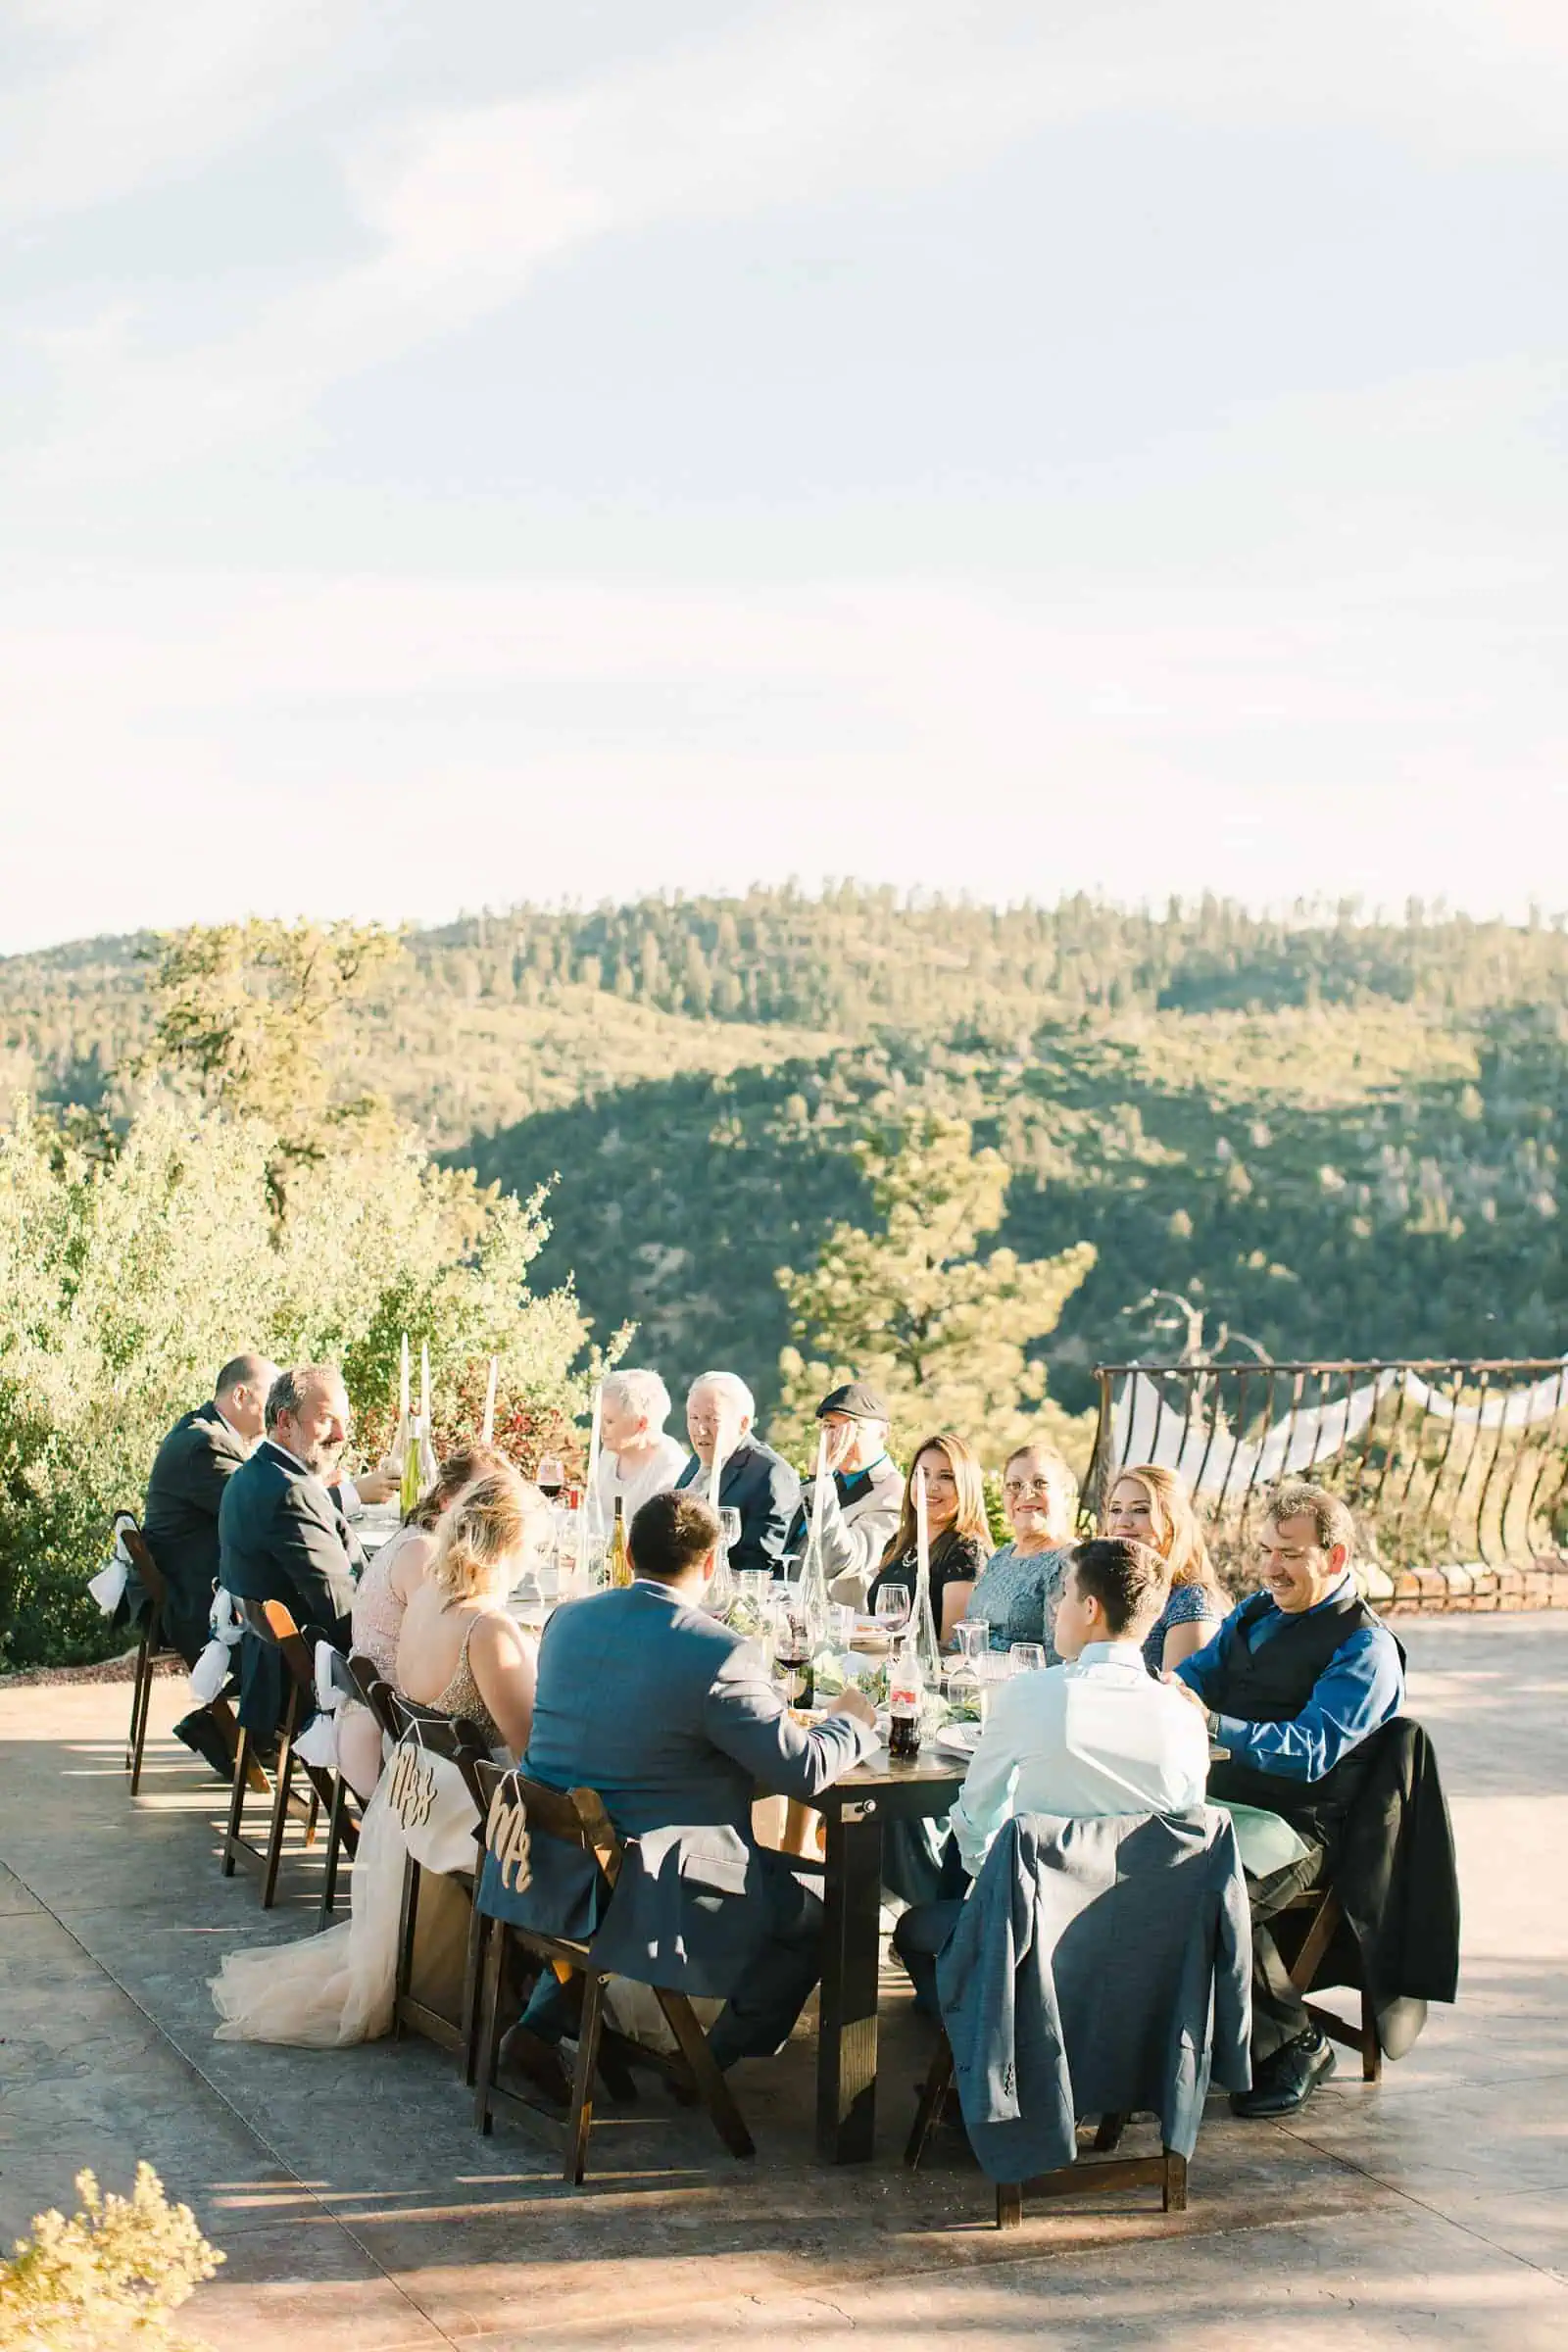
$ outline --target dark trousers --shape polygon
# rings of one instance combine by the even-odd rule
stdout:
[[[894,1931],[893,1947],[914,1985],[916,2008],[935,2019],[940,2015],[936,1977],[937,1960],[962,1910],[962,1896],[950,1896],[913,1906],[901,1916]]]
[[[755,1898],[766,1911],[767,1933],[747,1967],[744,1984],[731,1992],[708,2038],[717,2065],[725,2069],[743,2057],[772,2055],[788,2037],[820,1975],[824,1913],[821,1899],[803,1865],[770,1849],[760,1849],[754,1858],[760,1875]],[[523,2014],[523,2023],[543,2040],[554,2042],[575,2028],[577,1995],[548,1969],[543,1970]]]
[[[1299,1892],[1320,1883],[1326,1859],[1323,1847],[1313,1845],[1305,1856],[1261,1880],[1247,1876],[1252,1934],[1251,2000],[1252,2004],[1251,2055],[1254,2068],[1310,2029],[1303,1999],[1290,1981],[1288,1970],[1268,1923]]]

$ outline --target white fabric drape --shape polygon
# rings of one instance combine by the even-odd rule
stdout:
[[[1481,1429],[1522,1429],[1547,1421],[1568,1404],[1568,1359],[1561,1369],[1529,1386],[1486,1397],[1479,1405],[1456,1403],[1409,1369],[1389,1367],[1339,1398],[1284,1416],[1254,1444],[1164,1399],[1155,1382],[1140,1371],[1124,1379],[1113,1402],[1110,1433],[1112,1461],[1119,1465],[1149,1462],[1171,1468],[1196,1492],[1220,1501],[1306,1471],[1337,1454],[1364,1431],[1382,1399],[1401,1387],[1411,1399],[1439,1418]]]

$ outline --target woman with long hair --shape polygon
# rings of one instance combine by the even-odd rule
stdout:
[[[510,1762],[522,1752],[531,1727],[536,1641],[505,1616],[505,1595],[552,1529],[544,1497],[506,1463],[469,1484],[448,1508],[426,1580],[408,1606],[399,1645],[398,1676],[405,1693],[471,1723]],[[406,1846],[401,1822],[391,1803],[390,1775],[383,1775],[363,1816],[352,1881],[352,1918],[292,1944],[230,1952],[210,1987],[221,2020],[215,2037],[331,2048],[381,2036],[391,2025]],[[426,1999],[451,2011],[461,1988],[465,1936],[442,1931],[416,1959]],[[441,1910],[432,1882],[430,1914],[440,1930]]]
[[[1123,1469],[1113,1482],[1102,1516],[1102,1532],[1104,1536],[1148,1544],[1165,1560],[1170,1571],[1170,1589],[1163,1610],[1143,1644],[1146,1665],[1152,1676],[1168,1672],[1213,1638],[1228,1611],[1197,1519],[1189,1488],[1175,1471],[1157,1464],[1142,1464]]]
[[[944,1432],[927,1439],[915,1449],[904,1490],[900,1521],[868,1592],[866,1605],[874,1614],[880,1591],[902,1585],[913,1600],[917,1561],[915,1481],[919,1472],[925,1479],[932,1607],[939,1642],[947,1642],[964,1613],[976,1582],[992,1550],[980,1464],[970,1445],[955,1433]]]
[[[369,1658],[381,1678],[397,1688],[396,1660],[403,1623],[408,1604],[423,1581],[436,1550],[438,1522],[459,1494],[479,1475],[507,1468],[506,1458],[494,1448],[474,1444],[455,1451],[442,1463],[436,1480],[364,1569],[355,1592],[351,1614],[353,1650]],[[372,1791],[381,1767],[381,1735],[368,1708],[349,1704],[339,1712],[339,1765],[350,1785],[364,1798]]]

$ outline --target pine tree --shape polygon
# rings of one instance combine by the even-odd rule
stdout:
[[[1046,1368],[1027,1350],[1055,1327],[1064,1306],[1095,1264],[1096,1250],[1083,1242],[1051,1258],[1023,1260],[1005,1247],[979,1256],[978,1242],[1002,1224],[1010,1173],[1000,1152],[974,1149],[969,1122],[916,1109],[855,1147],[880,1220],[879,1231],[839,1222],[828,1234],[810,1272],[780,1268],[776,1277],[788,1302],[793,1343],[781,1352],[782,1408],[770,1432],[775,1442],[804,1447],[817,1401],[829,1389],[854,1376],[868,1381],[887,1396],[897,1441],[906,1447],[938,1429],[952,1428],[968,1439],[988,1467],[999,1467],[1011,1446],[1042,1431],[1085,1450],[1076,1423],[1046,1402]]]

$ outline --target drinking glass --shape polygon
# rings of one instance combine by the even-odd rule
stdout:
[[[988,1723],[993,1696],[1002,1686],[1012,1679],[1015,1669],[1015,1661],[1012,1652],[994,1651],[987,1648],[978,1661],[977,1667],[979,1686],[978,1691],[980,1720],[983,1727]]]
[[[883,1586],[876,1594],[875,1613],[879,1627],[890,1638],[904,1631],[910,1613],[911,1599],[908,1589],[901,1585]]]
[[[535,1482],[549,1500],[554,1501],[565,1486],[565,1474],[564,1462],[560,1457],[548,1454],[541,1457],[538,1464]]]
[[[1008,1653],[1012,1673],[1019,1674],[1043,1670],[1046,1664],[1046,1654],[1043,1644],[1028,1642],[1010,1643]]]
[[[741,1532],[741,1516],[738,1509],[730,1506],[720,1507],[719,1514],[721,1536],[726,1551],[739,1543]]]
[[[959,1671],[968,1677],[978,1678],[980,1660],[987,1650],[989,1642],[989,1625],[983,1620],[965,1620],[959,1622],[956,1629],[958,1656],[956,1663]]]
[[[856,1611],[853,1604],[830,1603],[830,1628],[831,1638],[836,1648],[842,1651],[848,1650],[853,1641],[856,1623]]]

